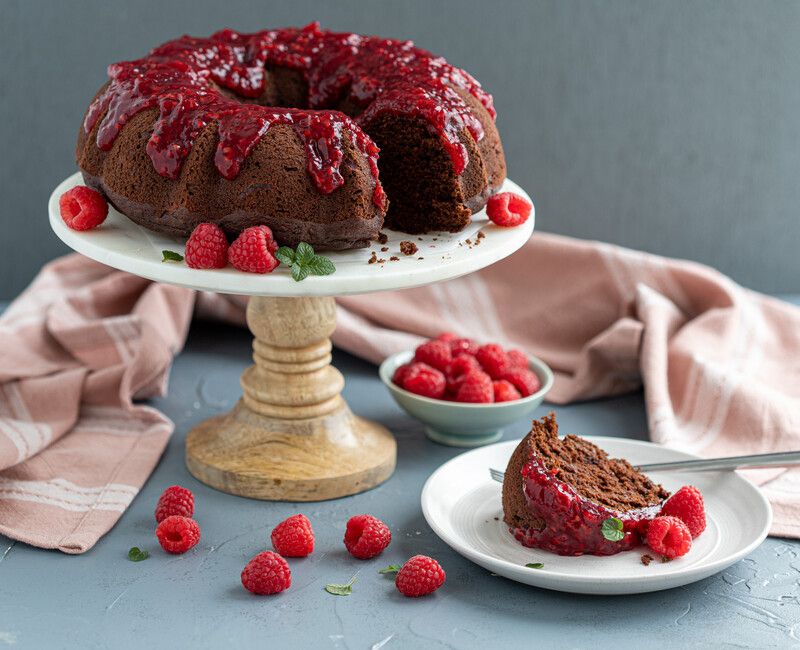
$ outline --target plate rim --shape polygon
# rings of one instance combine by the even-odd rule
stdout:
[[[601,581],[592,576],[566,574],[544,568],[537,570],[535,575],[546,576],[552,580],[560,579],[582,585],[616,585],[627,584],[636,585],[653,581],[679,578],[695,574],[712,575],[745,557],[759,546],[769,534],[773,519],[773,513],[771,505],[759,488],[738,473],[733,472],[737,480],[754,493],[764,507],[766,521],[756,539],[731,555],[709,563],[695,564],[663,574],[651,576],[645,575],[626,577],[604,577]],[[507,560],[486,554],[446,535],[429,510],[428,502],[430,498],[429,494],[436,476],[448,466],[468,454],[478,454],[492,447],[517,446],[521,439],[504,440],[459,454],[443,463],[431,473],[422,488],[420,500],[423,516],[436,535],[451,548],[471,561],[485,568],[480,560],[496,563],[513,573],[524,568]],[[610,439],[641,447],[666,449],[690,459],[699,457],[691,453],[662,446],[652,442],[625,438],[617,436],[597,436],[581,436],[591,442]],[[551,586],[524,582],[511,575],[502,575],[507,578],[527,585],[553,589]],[[565,588],[564,592],[575,592],[575,589]]]

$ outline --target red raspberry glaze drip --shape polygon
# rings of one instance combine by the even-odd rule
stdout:
[[[465,127],[477,141],[484,137],[481,124],[454,88],[464,89],[480,100],[494,118],[492,99],[469,74],[406,42],[320,30],[317,22],[300,29],[291,28],[244,34],[225,29],[207,38],[182,37],[157,47],[142,59],[109,65],[109,86],[90,106],[83,125],[88,134],[105,113],[98,130],[97,145],[102,150],[109,150],[122,127],[137,113],[154,107],[160,112],[146,149],[158,174],[176,180],[196,138],[207,125],[216,120],[219,138],[214,164],[224,179],[235,179],[248,155],[273,124],[291,124],[305,144],[308,171],[320,192],[331,193],[344,183],[340,168],[343,158],[343,139],[347,130],[354,146],[367,156],[376,185],[373,201],[382,207],[386,200],[378,178],[378,147],[360,127],[385,113],[423,118],[447,150],[458,175],[467,167],[468,155],[458,136]],[[260,97],[266,88],[266,65],[284,66],[303,72],[309,85],[308,109],[267,107],[239,101],[223,94],[222,88],[248,100]],[[364,109],[355,120],[331,108],[346,97]]]
[[[540,548],[562,555],[576,556],[584,554],[601,555],[612,555],[632,548],[642,542],[636,526],[639,521],[654,518],[659,512],[661,504],[624,512],[617,512],[585,499],[570,485],[559,480],[535,457],[522,467],[523,488],[528,507],[534,516],[542,518],[546,524],[543,530],[531,528],[512,528],[511,532],[519,542],[526,546]],[[614,516],[623,522],[624,538],[616,542],[605,539],[601,531],[602,521]]]

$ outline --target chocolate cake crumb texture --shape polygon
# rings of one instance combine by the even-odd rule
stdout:
[[[643,554],[641,557],[641,563],[646,566],[648,566],[654,559],[651,555],[647,554]]]
[[[401,241],[400,246],[400,252],[405,255],[412,255],[418,252],[418,246],[414,242],[405,240],[407,241]]]

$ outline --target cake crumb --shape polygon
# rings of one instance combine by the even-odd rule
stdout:
[[[400,242],[400,252],[405,255],[412,255],[417,253],[418,249],[417,245],[413,242],[405,240]]]
[[[420,260],[424,260],[424,257],[419,257],[416,259]]]
[[[381,247],[381,252],[386,252],[390,249],[386,246]]]
[[[399,261],[400,258],[396,256],[392,256],[388,259],[391,261]]]
[[[375,252],[373,251],[368,261],[368,264],[373,264],[377,262],[377,256]]]
[[[641,557],[641,563],[646,566],[647,566],[652,562],[654,558],[651,555],[647,554],[643,554]]]
[[[376,263],[383,264],[387,261],[383,258],[378,258]]]
[[[666,556],[662,556],[661,558],[661,562],[663,563],[667,563],[671,561],[671,558],[670,558]]]
[[[494,519],[495,521],[499,521],[499,517],[497,516],[495,516]]]
[[[378,242],[381,244],[386,244],[388,241],[388,237],[385,233],[381,232],[380,232],[378,236]]]
[[[472,244],[472,240],[468,238],[468,239],[465,240],[465,243],[469,246],[473,245]]]
[[[477,235],[477,239],[482,239],[486,236],[485,235],[483,231],[479,231]]]

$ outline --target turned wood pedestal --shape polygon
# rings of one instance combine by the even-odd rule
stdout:
[[[335,301],[329,297],[256,297],[251,298],[247,311],[247,323],[254,336],[254,363],[241,376],[243,396],[230,413],[203,421],[188,433],[186,444],[186,463],[189,470],[198,480],[223,491],[247,497],[270,500],[317,501],[358,493],[376,486],[391,476],[396,463],[396,443],[390,432],[382,426],[354,415],[340,394],[344,386],[343,376],[331,364],[331,343],[329,337],[335,328]]]

